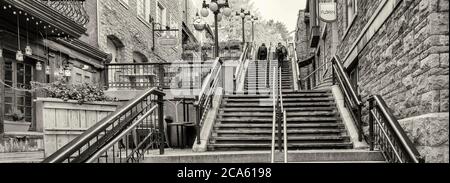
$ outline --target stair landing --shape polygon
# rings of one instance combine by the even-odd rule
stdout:
[[[159,155],[159,151],[151,151],[146,155],[144,161],[141,163],[270,163],[271,159],[271,155],[269,151],[240,151],[218,152],[210,152],[196,153],[189,150],[167,150],[165,155]],[[288,163],[385,163],[383,156],[380,152],[374,151],[372,152],[364,150],[312,150],[308,151],[289,151],[288,158]],[[282,162],[284,158],[284,154],[277,151],[275,158],[277,162]]]

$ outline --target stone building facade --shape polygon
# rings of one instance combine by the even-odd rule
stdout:
[[[338,19],[333,23],[325,23],[318,20],[316,11],[317,7],[316,1],[308,0],[307,8],[299,12],[298,28],[296,39],[298,56],[304,61],[305,66],[301,71],[304,76],[322,64],[330,65],[331,57],[335,55],[340,57],[353,83],[357,88],[364,102],[367,103],[368,97],[375,94],[383,97],[421,154],[426,157],[427,162],[449,162],[448,130],[449,120],[448,109],[449,77],[448,57],[449,53],[449,0],[373,0],[369,1],[357,0],[337,0],[337,11]],[[315,35],[319,40],[316,45],[310,44]],[[367,109],[365,109],[363,121],[367,123]],[[324,74],[329,67],[324,66]]]
[[[93,5],[97,6],[97,13],[98,45],[100,49],[108,53],[112,54],[112,63],[132,63],[134,59],[140,62],[169,62],[179,60],[182,52],[181,41],[182,14],[181,1],[177,0],[99,0],[92,1]],[[160,45],[160,39],[168,34],[176,35],[178,39],[177,44],[169,45]],[[166,25],[173,29],[179,29],[175,32],[155,32],[155,43],[153,43],[153,36],[151,18],[156,24],[155,29],[166,29]]]
[[[86,27],[93,23],[89,16],[89,6],[76,6],[77,13],[69,12],[65,5],[54,2],[45,1],[5,0],[0,2],[1,9],[0,14],[0,152],[7,152],[13,150],[13,145],[23,141],[18,139],[33,139],[29,146],[34,146],[36,141],[42,140],[43,133],[42,124],[37,124],[35,99],[44,96],[32,89],[32,82],[50,83],[63,78],[72,84],[88,83],[102,85],[104,80],[101,74],[104,68],[103,62],[107,59],[107,54],[98,49],[95,44],[87,42],[90,33]],[[17,56],[20,51],[23,59]],[[22,143],[24,147],[29,145]],[[74,3],[84,3],[82,2],[70,2]]]

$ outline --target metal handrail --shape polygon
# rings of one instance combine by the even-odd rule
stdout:
[[[351,83],[349,77],[345,71],[343,67],[342,63],[339,57],[338,56],[334,56],[334,57],[332,60],[333,66],[336,66],[338,71],[337,74],[341,77],[343,78],[344,85],[348,88],[351,95],[350,95],[357,105],[359,106],[363,105],[362,101],[361,101],[356,92],[356,90],[352,84]],[[333,75],[335,74],[334,72]],[[335,71],[334,69],[333,71]]]
[[[125,137],[140,124],[153,113],[154,113],[157,108],[159,107],[155,106],[152,108],[142,116],[128,128],[118,135],[110,142],[87,160],[86,163],[93,163],[97,160],[105,153],[109,150],[121,140]],[[138,149],[140,148],[139,146],[134,149]]]
[[[294,59],[293,60],[294,67],[293,69],[294,81],[297,81],[297,84],[296,82],[299,91],[300,89],[301,91],[301,81],[300,81],[301,79],[300,68],[298,64],[299,58],[298,60],[298,55],[297,51],[296,42],[294,42],[292,43],[293,47],[293,53],[294,51],[293,55]]]
[[[344,103],[349,110],[351,116],[354,121],[356,126],[358,130],[358,140],[361,141],[363,140],[363,133],[362,112],[363,103],[362,102],[357,94],[355,89],[351,83],[348,74],[344,70],[341,62],[338,56],[334,56],[332,60],[332,70],[333,86],[338,80],[338,85],[341,89],[344,94]]]
[[[369,123],[370,143],[370,148],[373,152],[375,145],[375,136],[379,135],[381,134],[375,134],[374,129],[375,129],[374,122],[375,120],[377,123],[377,125],[382,132],[394,152],[397,159],[392,159],[389,161],[395,162],[397,161],[401,163],[405,162],[416,163],[424,163],[425,161],[424,157],[422,157],[405,132],[397,120],[391,112],[386,103],[380,95],[374,95],[369,99],[370,105],[369,109],[370,113]],[[402,158],[401,154],[407,157]],[[381,118],[377,118],[377,113]],[[384,120],[384,125],[380,123]]]
[[[274,163],[275,161],[275,145],[276,131],[277,113],[277,101],[278,97],[277,94],[278,88],[276,82],[277,84],[277,77],[278,75],[276,74],[277,70],[275,66],[273,69],[274,73],[275,72],[272,77],[273,77],[273,88],[272,92],[273,98],[273,119],[272,134],[271,153],[271,163]]]
[[[288,163],[288,144],[287,127],[287,112],[285,109],[283,112],[283,117],[284,133],[284,162],[287,163]]]
[[[134,63],[106,63],[105,65],[113,66],[117,66],[126,65],[124,66],[131,65],[172,65],[176,64],[181,65],[205,65],[212,64],[215,62],[213,61],[206,61],[204,62],[156,62],[158,63],[152,62]]]
[[[282,87],[282,68],[280,67],[278,71],[279,80],[278,85],[279,92],[279,96],[280,112],[281,112],[280,117],[284,118],[283,119],[284,130],[283,135],[284,133],[284,140],[283,138],[284,144],[284,162],[287,163],[287,159],[288,155],[287,156],[288,151],[287,144],[287,115],[286,111],[284,107],[284,101]],[[281,121],[279,121],[279,133],[280,131],[281,132]],[[281,137],[281,133],[280,134],[280,138]],[[280,141],[281,143],[281,139],[279,139]],[[280,149],[281,151],[281,146]]]
[[[303,81],[310,79],[309,78],[318,72],[324,67],[328,64],[326,63],[325,63],[320,66],[315,70],[308,75],[306,76],[302,79],[300,80]]]
[[[197,113],[196,128],[197,144],[201,144],[200,134],[203,124],[204,120],[206,120],[206,117],[207,113],[212,105],[212,98],[218,86],[218,84],[220,80],[220,74],[221,76],[223,66],[220,58],[217,58],[216,63],[212,71],[208,77],[207,82],[205,82],[201,92],[200,93],[198,101],[193,105],[195,106]]]
[[[248,43],[245,43],[244,47],[243,52],[239,60],[239,64],[233,76],[234,85],[234,89],[236,92],[237,88],[237,84],[239,83],[241,77],[244,72],[245,68],[245,66],[247,59],[248,52],[250,48]]]
[[[210,88],[210,86],[216,78],[212,77],[212,74],[216,71],[214,70],[220,71],[221,68],[223,63],[222,62],[220,58],[216,58],[216,59],[213,65],[211,72],[207,77],[207,78],[203,84],[201,92],[199,94],[199,101],[202,101],[203,98],[207,96],[203,95],[207,92],[208,86],[208,84]]]
[[[271,59],[270,59],[271,57],[272,43],[270,43],[270,47],[269,45],[266,61],[267,59],[267,69],[266,73],[267,77],[266,82],[266,88],[270,88],[270,73],[271,63]]]
[[[102,133],[113,125],[115,121],[121,118],[131,111],[136,107],[144,100],[148,98],[149,96],[154,95],[158,96],[158,104],[162,106],[161,99],[166,95],[162,91],[157,88],[153,88],[148,90],[144,93],[138,97],[128,103],[118,110],[116,112],[112,113],[102,120],[94,125],[81,135],[76,138],[44,160],[43,163],[61,163],[65,161],[70,159],[72,155],[78,151],[87,144]],[[163,116],[158,116],[159,123],[163,123]]]
[[[398,151],[396,150],[394,145],[392,141],[389,137],[389,136],[384,128],[382,128],[383,126],[381,123],[380,119],[374,117],[377,115],[373,112],[375,111],[370,111],[370,115],[373,115],[375,120],[376,121],[378,126],[382,132],[384,136],[387,140],[389,144],[393,150],[395,154],[395,155],[400,162],[400,163],[404,163]]]

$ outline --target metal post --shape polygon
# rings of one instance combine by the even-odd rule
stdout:
[[[333,85],[336,85],[336,79],[335,66],[333,61],[332,63],[332,69],[331,67],[332,71],[332,79]]]
[[[155,40],[155,30],[154,32],[155,28],[155,23],[152,17],[150,18],[152,22],[152,48],[151,48],[153,52],[155,49],[155,43],[156,45]]]
[[[196,130],[197,140],[197,144],[201,144],[200,133],[200,126],[201,114],[200,110],[201,112],[199,104],[195,104],[196,112],[197,113],[196,118],[197,119],[196,122]],[[195,100],[198,101],[198,98]]]
[[[159,146],[160,144],[160,153],[162,156],[165,152],[164,151],[166,142],[165,144],[165,140],[166,141],[165,137],[164,124],[164,119],[163,121],[164,115],[164,100],[162,95],[158,95],[158,119],[160,135],[161,140]]]
[[[243,44],[242,42],[243,46],[246,42],[245,39],[245,18],[246,17],[242,18],[242,34]]]
[[[215,56],[216,58],[219,57],[219,46],[218,31],[218,13],[220,12],[214,12],[215,29]]]
[[[358,107],[357,112],[357,119],[360,127],[359,130],[359,139],[358,137],[359,142],[362,142],[363,138],[363,134],[362,127],[363,129],[362,118],[362,104],[357,106]],[[358,98],[361,102],[361,96],[358,96]]]
[[[159,77],[158,75],[159,79],[159,86],[161,90],[163,90],[165,86],[164,81],[164,65],[162,64],[158,64],[159,68]]]
[[[374,139],[375,141],[374,134],[374,117],[371,112],[374,108],[374,99],[372,96],[369,100],[369,135],[370,151],[373,151],[374,149]]]
[[[252,20],[252,42],[254,42],[254,22]]]

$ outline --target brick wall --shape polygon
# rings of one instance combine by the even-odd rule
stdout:
[[[448,93],[449,83],[448,54],[449,50],[448,25],[448,0],[402,0],[398,6],[364,49],[359,52],[359,83],[363,101],[367,100],[370,95],[379,94],[384,98],[396,117],[403,120],[402,124],[422,154],[426,156],[428,162],[448,162],[448,117],[443,117],[437,113],[448,113]],[[344,40],[340,50],[341,56],[349,49],[349,44],[353,39],[353,31],[359,30],[369,18],[362,15],[355,23],[355,27]],[[378,4],[371,4],[367,1],[360,1],[366,12],[361,14],[370,16]],[[415,118],[422,119],[423,115],[427,115],[426,120],[416,120]]]
[[[107,36],[114,36],[122,42],[124,47],[120,51],[121,58],[120,62],[132,62],[133,58],[133,52],[138,52],[146,56],[149,61],[156,62],[160,61],[156,55],[158,55],[168,62],[180,59],[182,50],[181,45],[181,31],[178,32],[179,44],[174,47],[169,47],[158,45],[159,33],[156,33],[156,39],[155,53],[151,49],[153,44],[152,39],[152,31],[151,24],[142,19],[138,18],[137,11],[136,0],[129,0],[129,6],[119,2],[121,0],[100,0],[100,10],[99,17],[100,21],[99,36],[99,47],[103,50],[107,51]],[[181,23],[182,15],[180,5],[178,0],[160,0],[159,2],[166,8],[167,14],[167,18],[166,22],[170,23],[169,17],[174,19],[177,24],[177,28],[181,30]],[[150,14],[152,17],[156,17],[156,0],[151,0],[150,10]]]
[[[344,60],[347,64],[355,59],[358,64],[359,90],[365,104],[371,95],[381,95],[387,103],[421,153],[426,156],[428,162],[448,162],[448,115],[442,115],[448,113],[449,70],[448,66],[449,44],[449,30],[448,0],[390,0],[386,2],[397,5],[390,11],[381,12],[377,17],[385,16],[386,20],[380,23],[380,28],[373,31],[373,36],[364,35],[360,42],[352,49],[367,25],[385,0],[358,1],[358,12],[354,22],[347,22],[346,15],[345,0],[338,0],[338,18],[334,29],[338,37],[337,55]],[[330,48],[333,40],[326,37],[320,49],[325,50]],[[369,114],[365,108],[363,121],[367,123]],[[330,23],[326,34],[334,34]],[[356,57],[349,54],[356,50]],[[306,34],[301,28],[299,34]],[[329,59],[330,53],[326,53],[325,57]]]

